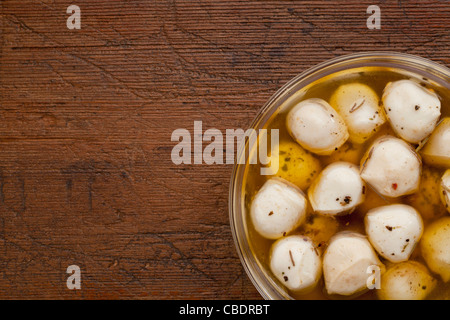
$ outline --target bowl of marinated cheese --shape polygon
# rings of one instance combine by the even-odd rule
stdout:
[[[230,223],[237,251],[246,273],[264,299],[308,300],[331,299],[416,300],[450,299],[450,71],[445,65],[420,57],[396,52],[362,52],[335,58],[312,67],[294,78],[277,91],[260,110],[250,127],[255,133],[264,132],[265,139],[245,139],[239,149],[230,184],[229,203]],[[268,151],[269,162],[251,161],[262,146]],[[276,139],[269,139],[276,133]]]

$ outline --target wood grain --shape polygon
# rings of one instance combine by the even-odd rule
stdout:
[[[228,188],[232,167],[228,165],[174,165],[171,160],[171,133],[179,127],[193,131],[193,120],[201,120],[205,129],[247,128],[265,101],[287,81],[307,68],[330,58],[359,51],[386,50],[416,54],[450,66],[450,6],[448,1],[214,1],[36,0],[1,0],[0,88],[0,299],[261,299],[242,268],[233,243],[228,218]],[[72,264],[80,266],[82,273],[82,290],[68,290],[66,268]],[[380,5],[382,15],[381,30],[368,30],[366,8],[372,4]],[[68,30],[66,9],[71,3],[81,7],[81,30]]]

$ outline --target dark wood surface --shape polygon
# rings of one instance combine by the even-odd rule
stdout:
[[[261,299],[244,271],[234,247],[228,217],[228,189],[232,167],[228,165],[174,165],[171,160],[171,133],[179,127],[193,132],[193,120],[203,120],[203,129],[247,128],[265,101],[292,77],[317,63],[344,54],[362,51],[385,50],[416,54],[450,66],[450,5],[448,1],[203,1],[35,0],[1,0],[0,95],[0,298],[79,299]],[[66,268],[73,263],[81,268],[82,290],[68,290]],[[373,3],[381,7],[381,31],[366,28],[367,7]],[[68,30],[66,9],[71,3],[81,7],[81,30]]]

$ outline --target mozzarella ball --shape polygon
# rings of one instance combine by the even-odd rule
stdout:
[[[311,183],[321,170],[321,165],[319,160],[314,157],[314,155],[302,148],[298,143],[291,141],[282,141],[274,153],[271,157],[271,161],[273,160],[278,161],[278,171],[275,176],[285,179],[299,187],[300,189],[305,190],[309,187]]]
[[[391,82],[385,87],[382,98],[385,111],[392,127],[398,136],[411,143],[418,143],[432,133],[439,119],[441,104],[437,95],[432,91],[411,80],[398,80],[400,81]]]
[[[315,98],[311,98],[303,101],[294,106],[287,116],[287,128],[291,136],[304,148],[314,153],[321,155],[328,155],[345,143],[349,136],[348,130],[342,117],[324,100]]]
[[[383,136],[375,141],[365,154],[361,161],[361,175],[362,179],[373,187],[376,191],[382,195],[393,198],[413,193],[418,190],[420,181],[422,163],[420,158],[412,147],[402,140],[391,136]]]
[[[276,239],[288,233],[297,227],[305,220],[306,214],[307,201],[301,190],[285,180],[278,178],[270,178],[256,194],[252,202],[250,212],[251,218],[256,231],[264,237],[271,239]]]
[[[386,122],[386,118],[382,109],[379,104],[379,99],[375,91],[365,84],[357,83],[350,83],[339,86],[330,98],[330,105],[335,108],[344,120],[348,128],[350,141],[359,144],[363,143],[373,135],[377,131],[380,126]]]
[[[323,263],[323,270],[326,289],[328,294],[349,295],[357,293],[361,293],[367,289],[368,283],[372,268],[380,268],[380,272],[384,272],[384,266],[378,258],[374,250],[367,239],[362,235],[358,233],[344,231],[337,234],[331,239],[329,245],[324,254]]]
[[[443,217],[429,225],[425,229],[420,245],[422,255],[431,271],[440,275],[444,282],[448,282],[450,278],[450,217]]]
[[[432,134],[422,149],[421,154],[423,158],[426,163],[434,166],[445,167],[450,167],[450,117],[446,117],[441,121]]]
[[[444,174],[442,177],[441,181],[440,190],[440,194],[442,202],[446,208],[449,213],[450,213],[450,169],[448,169]]]
[[[271,250],[270,265],[270,269],[277,279],[290,290],[298,292],[305,292],[312,288],[316,285],[320,278],[322,270],[322,263],[313,243],[309,238],[303,236],[293,235],[276,241],[273,245]]]
[[[311,205],[315,212],[326,215],[333,215],[348,212],[364,201],[364,194],[365,184],[361,178],[359,173],[359,169],[356,165],[346,162],[337,162],[327,166],[319,175],[308,190],[308,195]]]
[[[409,261],[396,264],[394,264],[382,275],[380,289],[377,293],[379,298],[382,300],[424,300],[430,292],[436,287],[437,281],[431,275],[426,267],[418,262],[414,261]]]
[[[376,208],[369,211],[365,217],[365,227],[366,233],[371,244],[380,255],[391,262],[400,262],[408,260],[421,237],[423,232],[423,223],[420,215],[413,207],[402,204],[394,204]]]

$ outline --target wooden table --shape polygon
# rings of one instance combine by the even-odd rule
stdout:
[[[336,56],[360,51],[385,50],[416,54],[450,66],[450,4],[446,0],[408,1],[251,1],[45,0],[1,0],[0,87],[0,299],[30,298],[49,299],[261,299],[243,269],[232,239],[228,215],[228,191],[232,165],[175,165],[171,159],[172,148],[171,133],[179,127],[193,132],[194,120],[203,121],[203,129],[247,128],[265,101],[288,80],[313,65]],[[381,12],[381,30],[369,30],[366,25],[368,5],[379,5]],[[81,271],[81,290],[69,290],[66,285],[68,265],[78,265]],[[81,9],[81,29],[68,30],[66,9],[73,3]]]

